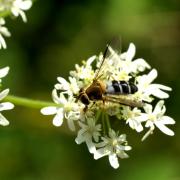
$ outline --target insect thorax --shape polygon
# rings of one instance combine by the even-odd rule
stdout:
[[[104,86],[103,82],[99,81],[96,81],[92,83],[86,90],[87,91],[85,91],[88,96],[90,100],[102,100],[102,97],[105,92],[105,84]]]

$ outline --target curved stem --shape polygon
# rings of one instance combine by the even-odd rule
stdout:
[[[38,109],[48,106],[57,106],[57,104],[50,102],[36,100],[20,97],[15,96],[11,95],[6,96],[3,100],[4,101],[8,101],[16,105],[28,107],[33,108],[38,108]]]

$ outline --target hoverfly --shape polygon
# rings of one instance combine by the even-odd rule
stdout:
[[[98,101],[116,103],[132,107],[143,107],[143,102],[135,100],[129,99],[127,97],[132,94],[136,93],[138,90],[137,86],[133,83],[132,82],[124,81],[118,80],[120,81],[115,80],[109,81],[105,83],[101,80],[101,76],[103,75],[102,70],[106,60],[107,60],[109,48],[112,47],[108,43],[102,57],[99,68],[97,69],[92,83],[86,88],[81,88],[76,98],[77,102],[79,99],[85,106],[84,111],[86,111],[91,101],[95,102]]]

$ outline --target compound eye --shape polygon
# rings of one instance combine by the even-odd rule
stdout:
[[[90,105],[88,104],[90,103],[88,97],[86,95],[82,95],[84,96],[81,96],[81,102],[86,105]]]

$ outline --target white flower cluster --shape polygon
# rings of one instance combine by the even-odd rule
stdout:
[[[9,125],[9,121],[1,114],[1,112],[5,110],[9,110],[14,108],[14,105],[12,103],[8,102],[1,102],[0,104],[0,125],[5,126]],[[0,87],[1,85],[2,80],[1,79],[7,75],[9,70],[9,67],[5,67],[5,68],[0,69]],[[0,91],[0,101],[1,101],[8,95],[9,91],[9,89],[7,89]],[[1,90],[1,87],[0,89]]]
[[[83,88],[86,90],[93,82],[96,73],[101,64],[102,58],[102,53],[99,57],[93,56],[86,61],[83,61],[83,65],[75,65],[75,70],[70,72],[69,82],[61,77],[57,78],[58,82],[55,86],[52,95],[53,99],[57,106],[51,107],[46,107],[41,110],[41,113],[45,115],[55,115],[52,123],[56,126],[61,126],[64,120],[66,120],[69,127],[72,131],[78,131],[77,136],[75,140],[77,144],[86,143],[88,148],[89,152],[93,154],[95,159],[108,155],[110,164],[114,168],[118,168],[119,166],[118,158],[128,158],[126,151],[132,150],[130,146],[128,146],[125,134],[119,134],[121,127],[117,125],[118,121],[124,121],[132,129],[138,132],[142,132],[144,128],[148,128],[148,130],[143,137],[142,140],[146,139],[149,135],[153,133],[156,127],[165,134],[173,136],[174,132],[165,125],[175,124],[175,121],[170,117],[165,115],[166,110],[163,99],[170,97],[165,91],[171,91],[171,88],[160,84],[155,84],[153,82],[157,76],[157,70],[151,68],[149,64],[145,60],[140,58],[133,60],[135,53],[135,46],[132,42],[126,52],[121,54],[116,53],[110,46],[109,49],[110,55],[106,58],[102,68],[103,73],[99,80],[106,84],[110,81],[116,80],[117,81],[122,80],[127,82],[131,82],[137,86],[138,90],[137,93],[125,95],[117,95],[116,98],[121,96],[130,103],[132,101],[138,101],[143,103],[143,107],[133,107],[113,102],[103,102],[102,100],[92,101],[91,102],[85,112],[85,106],[81,101],[77,101],[76,97]],[[116,117],[111,122],[110,116]],[[156,103],[155,107],[151,104],[152,102]],[[115,126],[114,128],[115,122],[117,122]]]
[[[6,14],[10,14],[14,16],[15,17],[21,16],[22,20],[25,22],[27,22],[27,20],[26,16],[24,12],[25,11],[31,8],[32,4],[32,1],[30,0],[0,0],[0,49],[2,48],[6,49],[6,47],[7,47],[3,36],[8,37],[11,35],[7,28],[3,25],[5,25],[5,19],[2,17]]]

